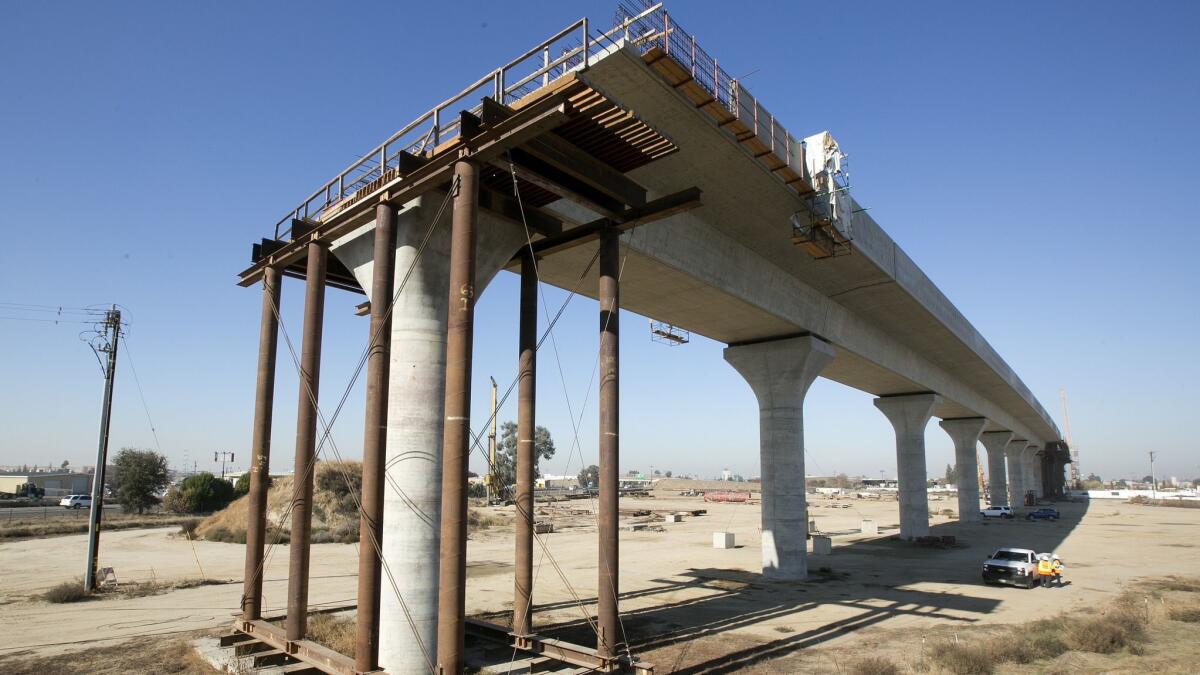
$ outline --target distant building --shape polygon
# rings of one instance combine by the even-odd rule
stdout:
[[[0,472],[0,493],[15,494],[20,486],[31,483],[44,492],[46,497],[57,497],[72,494],[83,494],[90,493],[92,485],[92,473],[80,473],[68,470],[56,472],[47,471],[35,472]]]

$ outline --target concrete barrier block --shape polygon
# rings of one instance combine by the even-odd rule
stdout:
[[[815,536],[812,538],[813,544],[813,551],[814,555],[831,555],[832,551],[832,542],[831,537],[825,536]]]
[[[664,522],[669,523],[675,523],[682,522],[683,517],[677,514],[668,514],[664,516]]]
[[[713,532],[713,547],[717,549],[731,549],[735,547],[735,540],[734,533],[730,532]]]
[[[875,521],[867,519],[862,519],[860,530],[862,534],[877,535],[879,532],[877,523]]]

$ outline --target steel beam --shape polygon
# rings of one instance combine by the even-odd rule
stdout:
[[[266,507],[269,483],[270,449],[278,336],[278,313],[281,295],[282,275],[279,269],[271,267],[264,270],[254,417],[252,433],[245,562],[242,607],[243,620],[261,619],[264,550],[266,533]]]
[[[532,634],[532,610],[534,499],[534,482],[536,457],[535,438],[536,363],[537,329],[537,300],[538,282],[535,257],[526,247],[521,265],[518,392],[516,474],[516,492],[515,499],[517,518],[515,529],[515,565],[513,631],[517,635]]]
[[[363,455],[357,599],[355,662],[358,671],[371,671],[378,667],[382,551],[380,547],[384,506],[384,482],[386,467],[386,432],[389,388],[388,384],[391,336],[390,302],[394,288],[396,207],[382,202],[376,209],[373,270],[370,310],[370,330],[366,385],[366,412]]]
[[[453,169],[458,183],[454,195],[451,237],[445,390],[445,414],[441,508],[441,536],[437,658],[440,671],[446,674],[463,672],[464,662],[468,455],[470,434],[469,421],[475,273],[475,255],[478,214],[479,164],[469,160],[459,160]]]
[[[289,640],[300,640],[304,638],[307,624],[312,509],[320,361],[328,247],[324,242],[312,241],[307,246],[307,264],[297,425],[290,539],[286,635]]]
[[[599,554],[598,599],[598,636],[597,653],[603,657],[613,658],[619,653],[622,641],[618,620],[619,568],[619,539],[618,535],[619,501],[618,469],[619,463],[619,363],[618,359],[619,259],[618,230],[608,227],[599,232],[599,303],[600,307],[599,360],[600,377],[599,390],[599,494],[598,517]]]

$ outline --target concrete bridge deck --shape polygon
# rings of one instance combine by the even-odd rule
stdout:
[[[537,328],[533,250],[540,281],[603,300],[602,317],[618,306],[728,344],[724,358],[744,377],[759,400],[763,572],[766,576],[797,581],[807,575],[803,398],[817,375],[872,394],[895,430],[902,539],[929,534],[924,433],[932,414],[953,438],[959,471],[959,519],[969,523],[977,518],[976,445],[987,447],[992,501],[1018,504],[1063,473],[1060,434],[1044,408],[992,347],[874,220],[848,198],[829,172],[807,164],[807,150],[656,5],[629,12],[614,29],[594,35],[584,18],[435,107],[323,185],[276,225],[274,236],[257,245],[239,284],[263,283],[264,305],[254,464],[267,467],[273,372],[273,337],[279,275],[306,278],[304,359],[296,463],[312,462],[316,432],[316,383],[325,284],[368,294],[373,325],[394,308],[374,373],[387,384],[369,389],[372,473],[388,477],[370,502],[381,528],[378,558],[399,572],[391,594],[360,583],[359,602],[378,602],[378,626],[360,621],[361,652],[372,657],[370,630],[377,630],[379,662],[390,672],[424,672],[423,654],[460,658],[464,569],[434,563],[465,560],[465,496],[453,492],[466,484],[470,343],[461,318],[500,269],[522,270],[522,334],[531,334],[521,363],[532,364]],[[612,492],[601,529],[600,587],[615,589],[603,597],[597,654],[614,659],[616,627],[617,539],[614,484],[618,462],[615,328],[605,321],[608,411],[601,405],[601,493]],[[299,573],[289,581],[289,634],[301,635],[308,552],[302,537],[290,542]],[[534,394],[528,389],[518,400],[532,445]],[[458,319],[453,358],[448,357],[451,287]],[[439,602],[458,607],[458,622],[439,614]],[[812,237],[819,231],[837,245],[824,250]],[[521,573],[529,575],[530,548],[523,548]],[[522,529],[531,548],[533,521]],[[454,224],[442,224],[451,202]]]

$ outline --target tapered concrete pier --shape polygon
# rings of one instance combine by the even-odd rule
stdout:
[[[778,579],[801,580],[807,576],[807,512],[806,508],[803,405],[806,392],[821,371],[835,356],[834,348],[826,342],[811,336],[725,348],[724,357],[752,387],[759,405],[762,506],[761,514],[762,570],[764,576]]]
[[[985,418],[959,418],[943,420],[938,424],[950,435],[955,447],[955,453],[957,480],[958,513],[959,521],[965,523],[981,521],[978,477],[977,443],[980,435],[987,422]]]
[[[1024,480],[1025,473],[1023,464],[1024,450],[1029,443],[1024,439],[1015,439],[1008,444],[1005,451],[1008,481],[1008,496],[1009,504],[1014,510],[1022,507],[1024,503],[1024,495],[1026,491]]]
[[[1012,439],[1013,433],[1008,431],[983,432],[980,436],[980,442],[984,445],[987,455],[989,491],[988,497],[989,505],[1008,505],[1008,487],[1005,449]]]
[[[881,410],[893,425],[896,437],[897,467],[899,498],[901,538],[908,539],[929,535],[927,477],[924,432],[933,409],[941,403],[941,397],[931,393],[876,398],[874,405]]]

